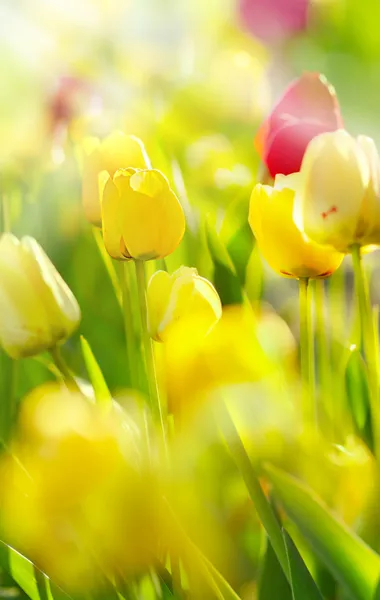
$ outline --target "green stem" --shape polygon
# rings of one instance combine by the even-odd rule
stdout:
[[[359,244],[352,246],[352,257],[355,280],[356,293],[357,297],[360,316],[360,338],[367,365],[369,382],[372,424],[374,447],[374,452],[377,458],[380,458],[380,423],[379,390],[379,362],[377,352],[378,346],[374,326],[374,322],[368,286],[365,275],[362,262],[361,250]]]
[[[120,306],[122,306],[122,297],[120,288],[114,263],[110,256],[106,250],[104,244],[101,232],[101,230],[94,226],[92,228],[92,232],[94,240],[97,246],[104,265],[107,272],[114,291],[115,296]]]
[[[261,487],[259,480],[231,416],[225,403],[221,401],[220,406],[221,429],[232,456],[244,480],[251,499],[253,503],[258,516],[262,524],[265,529],[271,544],[281,566],[287,578],[289,579],[289,574],[288,563],[285,545],[280,525]]]
[[[317,361],[320,385],[321,397],[323,404],[325,415],[331,416],[332,407],[330,402],[331,376],[330,364],[331,364],[329,341],[326,331],[326,305],[325,282],[323,279],[315,280],[314,291],[316,326],[316,335]],[[329,418],[329,422],[333,419]]]
[[[301,365],[302,391],[302,408],[304,424],[316,427],[317,423],[317,413],[315,400],[314,367],[314,345],[312,319],[312,300],[309,285],[309,279],[302,277],[299,282],[300,314],[300,343]]]
[[[81,392],[80,388],[78,384],[72,374],[65,360],[62,355],[59,347],[55,346],[49,351],[55,364],[59,370],[62,375],[64,380],[68,387],[76,391]]]
[[[136,345],[134,323],[132,306],[131,302],[131,298],[130,265],[126,262],[119,263],[120,271],[120,279],[122,298],[123,319],[125,334],[125,340],[127,352],[127,357],[130,382],[132,387],[137,388],[139,377],[138,366],[136,363]]]
[[[156,371],[154,354],[152,342],[148,331],[147,314],[146,278],[144,261],[135,260],[135,264],[140,312],[142,331],[142,339],[145,358],[146,371],[148,382],[150,399],[153,413],[155,418],[159,421],[161,426],[164,445],[166,450],[166,431],[160,399]]]

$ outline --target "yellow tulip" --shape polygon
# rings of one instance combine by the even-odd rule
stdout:
[[[293,211],[295,196],[295,189],[298,185],[298,177],[296,173],[288,176],[276,176],[274,187],[258,184],[254,188],[251,197],[249,215],[249,222],[261,253],[273,269],[285,277],[304,278],[318,278],[330,276],[339,266],[342,260],[342,255],[334,251],[307,240],[297,228],[293,218]]]
[[[36,563],[57,583],[69,591],[80,592],[100,589],[107,579],[137,574],[151,565],[156,548],[158,525],[158,499],[155,479],[148,469],[144,444],[138,445],[141,435],[135,423],[115,403],[107,411],[78,394],[52,384],[35,389],[22,403],[19,426],[12,444],[12,454],[2,456],[0,463],[0,473],[3,484],[0,491],[0,527],[1,537]]]
[[[9,355],[16,358],[32,355],[51,348],[58,343],[67,339],[78,326],[80,319],[80,309],[74,296],[36,240],[30,237],[23,237],[20,242],[14,235],[7,233],[0,238],[0,343]]]
[[[171,275],[164,271],[157,271],[150,279],[147,290],[148,316],[148,326],[151,337],[157,341],[164,341],[173,325],[177,324],[181,319],[194,317],[195,323],[199,323],[206,335],[220,318],[222,313],[222,305],[217,291],[209,281],[199,275],[196,269],[183,266]],[[199,317],[198,322],[195,317]]]
[[[131,169],[118,169],[113,177],[109,177],[104,188],[102,204],[103,239],[107,250],[111,257],[121,260],[129,259],[142,260],[148,260],[165,257],[176,249],[182,239],[185,229],[185,219],[182,207],[177,197],[171,188],[167,179],[160,171],[151,169],[139,170]]]
[[[101,200],[104,184],[105,174],[112,177],[119,168],[126,168],[130,167],[138,169],[145,169],[151,165],[143,144],[141,140],[132,135],[127,135],[121,132],[114,132],[107,137],[101,142],[96,138],[88,138],[84,141],[83,146],[84,155],[83,162],[83,172],[82,195],[84,209],[86,217],[90,223],[101,227]]]
[[[257,381],[270,372],[272,366],[264,352],[257,337],[256,322],[249,309],[241,305],[224,307],[222,317],[206,336],[197,323],[199,316],[181,320],[173,329],[165,344],[165,361],[168,399],[171,411],[191,411],[213,392],[234,384],[244,384]]]
[[[367,246],[372,245],[380,245],[380,164],[378,151],[372,139],[364,136],[355,139],[342,129],[335,132],[321,134],[311,141],[305,153],[300,172],[300,185],[296,200],[294,216],[300,230],[317,243],[328,245],[341,252],[348,253],[353,245]]]

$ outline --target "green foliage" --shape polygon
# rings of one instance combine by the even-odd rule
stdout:
[[[308,540],[318,556],[341,584],[350,593],[353,600],[372,600],[376,584],[380,574],[380,557],[345,525],[335,517],[316,495],[302,483],[293,477],[274,467],[268,466],[266,470],[274,487],[275,493],[283,504],[291,519],[296,523],[304,537]]]
[[[293,600],[305,600],[306,597],[309,600],[323,600],[323,599],[314,581],[293,541],[287,532],[284,530],[284,537],[288,558],[292,592],[292,596]]]

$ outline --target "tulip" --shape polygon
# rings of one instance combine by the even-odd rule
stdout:
[[[307,25],[310,0],[264,0],[240,0],[239,5],[239,15],[243,25],[247,29],[256,37],[268,43],[275,42],[285,39],[293,34],[306,29]]]
[[[314,139],[309,145],[305,154],[300,173],[300,185],[296,200],[294,216],[299,228],[311,239],[318,243],[329,245],[341,252],[348,253],[354,245],[363,246],[380,245],[380,163],[378,151],[372,139],[362,136],[355,139],[342,129],[336,132],[322,134]]]
[[[139,444],[141,433],[130,417],[115,404],[107,412],[80,395],[50,384],[33,390],[22,402],[17,432],[13,440],[11,455],[3,455],[0,462],[0,472],[4,484],[0,492],[0,530],[2,538],[32,560],[57,583],[76,596],[89,591],[99,591],[106,579],[133,576],[150,566],[156,547],[158,500],[154,478],[148,470],[144,444]]]
[[[183,236],[185,228],[185,217],[180,203],[164,175],[157,170],[118,169],[113,177],[108,178],[104,188],[102,207],[103,237],[106,248],[111,257],[121,260],[132,259],[144,261],[164,257],[173,252],[179,244]]]
[[[295,196],[295,188],[298,184],[299,174],[288,176],[277,176],[274,187],[258,184],[253,190],[251,197],[249,215],[249,223],[256,238],[257,244],[262,254],[272,268],[285,277],[304,278],[318,278],[330,276],[339,266],[342,260],[342,255],[332,249],[317,244],[306,239],[298,229],[293,220],[293,211]]]
[[[84,154],[83,165],[83,173],[82,196],[85,215],[89,222],[97,226],[101,226],[101,200],[104,183],[107,174],[112,177],[119,168],[126,168],[130,167],[138,169],[144,169],[151,166],[143,144],[141,140],[132,135],[126,135],[121,132],[114,132],[101,142],[96,138],[87,138],[83,145]]]
[[[207,399],[230,386],[257,382],[271,372],[272,365],[262,348],[258,339],[255,320],[250,310],[241,305],[225,307],[221,318],[206,336],[198,327],[196,316],[181,320],[168,337],[164,347],[165,362],[167,378],[167,391],[170,410],[190,413]]]
[[[220,318],[222,313],[221,301],[215,287],[206,279],[199,276],[195,268],[182,267],[170,275],[164,271],[157,271],[150,280],[147,291],[148,313],[148,326],[151,337],[157,341],[164,341],[173,325],[186,318],[194,318],[195,323],[201,326],[206,335]]]
[[[255,146],[260,156],[273,178],[278,174],[287,175],[299,171],[306,148],[311,139],[324,132],[335,131],[343,126],[340,109],[334,88],[327,81],[324,76],[318,73],[304,73],[300,78],[291,83],[272,111],[270,115],[261,127],[255,140]]]
[[[52,348],[58,343],[67,339],[78,326],[80,319],[80,309],[74,296],[36,240],[30,237],[23,237],[20,242],[14,235],[7,233],[0,238],[0,343],[11,357],[18,358],[33,355]]]

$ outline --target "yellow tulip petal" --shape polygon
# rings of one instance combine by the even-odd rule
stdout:
[[[47,313],[49,323],[57,340],[58,341],[69,337],[78,326],[81,316],[80,309],[77,301],[69,287],[52,264],[50,260],[41,247],[33,238],[28,236],[21,239],[21,245],[29,259],[28,274],[43,303]]]
[[[373,140],[366,136],[359,136],[357,141],[366,156],[369,165],[370,173],[370,180],[368,188],[363,200],[356,230],[356,239],[363,245],[369,246],[373,244],[380,245],[380,160],[378,151]]]
[[[169,302],[170,294],[173,284],[173,278],[165,271],[159,270],[153,274],[149,282],[147,289],[148,321],[148,326],[151,337],[157,341],[160,341],[159,328]]]
[[[101,226],[101,205],[99,197],[98,176],[100,171],[102,170],[100,153],[98,148],[95,148],[94,151],[89,154],[84,156],[83,161],[82,199],[85,215],[89,222],[97,226]]]
[[[318,243],[331,245],[338,250],[346,252],[355,240],[355,233],[362,202],[368,186],[370,177],[368,161],[365,154],[359,144],[346,131],[340,130],[335,132],[322,134],[312,140],[306,150],[301,168],[302,186],[296,205],[296,221],[301,224],[303,230],[309,238]]]
[[[50,326],[47,312],[38,288],[34,288],[30,279],[29,263],[25,261],[24,251],[18,239],[11,234],[3,234],[0,241],[0,341],[5,350],[14,358],[18,358],[36,353],[53,345],[56,341]]]
[[[132,167],[138,169],[146,169],[149,165],[149,159],[142,141],[138,138],[132,135],[127,135],[122,132],[118,131],[111,134],[103,140],[101,145],[102,165],[104,169],[108,171],[112,177],[118,169]]]
[[[293,208],[295,195],[294,191],[285,187],[278,189],[258,184],[253,190],[250,203],[249,222],[257,241],[260,251],[271,267],[285,277],[319,277],[326,276],[336,270],[342,259],[342,255],[329,248],[325,248],[307,240],[297,228],[293,218]]]
[[[130,177],[129,184],[124,184],[122,192],[122,230],[124,242],[131,256],[136,259],[145,260],[164,257],[174,251],[183,237],[185,226],[185,220],[182,208],[176,196],[170,187],[165,177],[158,170],[147,170],[134,173]]]
[[[122,202],[119,191],[113,180],[109,177],[104,187],[102,203],[102,219],[103,239],[106,248],[111,257],[116,259],[131,258],[124,244],[122,234]]]

